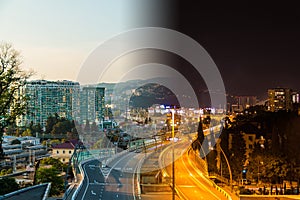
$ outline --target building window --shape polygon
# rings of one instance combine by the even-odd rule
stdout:
[[[248,140],[251,141],[253,141],[253,137],[252,136],[248,136]]]
[[[69,154],[72,154],[72,151],[69,151]]]
[[[249,149],[253,149],[253,145],[251,144],[249,144]]]
[[[63,159],[62,159],[64,163],[65,161],[64,157]]]
[[[65,154],[65,150],[63,150],[63,154]]]
[[[59,154],[59,151],[57,149],[56,153]]]

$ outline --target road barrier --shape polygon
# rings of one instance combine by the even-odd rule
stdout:
[[[231,196],[223,189],[217,185],[212,181],[210,180],[208,176],[208,172],[206,171],[207,173],[205,177],[206,177],[208,183],[215,188],[229,200],[232,200]],[[190,165],[191,165],[200,176],[201,176],[203,175],[198,172],[199,171],[197,167],[198,166],[195,166],[193,162],[192,163],[189,157],[188,157]],[[191,152],[192,151],[193,153],[192,149],[191,151],[190,148],[188,152]],[[202,160],[198,155],[197,158]],[[202,166],[199,166],[203,168],[203,164]]]

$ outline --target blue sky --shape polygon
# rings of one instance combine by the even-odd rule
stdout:
[[[23,67],[27,69],[33,69],[37,74],[32,78],[43,78],[52,80],[63,79],[76,80],[77,74],[81,65],[90,52],[106,39],[111,37],[134,26],[134,22],[132,13],[133,7],[129,1],[95,0],[84,1],[74,0],[67,1],[65,0],[53,0],[49,1],[33,0],[0,0],[0,40],[6,42],[12,43],[16,49],[20,51],[23,57]]]

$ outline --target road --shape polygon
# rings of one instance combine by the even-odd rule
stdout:
[[[115,200],[133,200],[137,199],[138,193],[138,189],[136,186],[136,171],[139,163],[144,154],[132,152],[128,152],[121,157],[117,159],[112,160],[107,166],[103,166],[99,160],[94,159],[86,162],[82,165],[82,169],[84,173],[84,178],[81,186],[78,190],[75,198],[72,199],[81,200],[85,199],[92,200],[108,200],[106,199]]]
[[[138,153],[134,152],[127,152],[112,160],[111,160],[105,166],[101,160],[95,159],[83,162],[81,166],[84,176],[84,178],[81,185],[76,192],[73,198],[75,200],[81,200],[85,199],[92,200],[96,199],[99,200],[131,200],[142,199],[140,193],[137,181],[137,172],[142,160],[147,155],[142,152]],[[175,183],[178,195],[184,199],[192,199],[227,200],[224,194],[220,193],[208,178],[205,177],[199,169],[195,169],[191,163],[186,152],[186,151],[190,145],[189,139],[183,139],[182,141],[178,141],[174,147],[174,154],[176,159],[175,164]],[[161,168],[165,168],[165,174],[172,174],[172,145],[165,148],[164,149],[158,161]],[[161,196],[153,196],[153,199],[165,199]]]
[[[174,146],[174,150],[175,158],[177,158],[175,162],[175,186],[178,193],[182,198],[187,199],[196,199],[194,198],[206,200],[208,199],[211,200],[227,200],[227,198],[213,186],[213,183],[205,177],[199,169],[195,169],[191,164],[189,160],[187,151],[188,142],[183,141],[178,143]],[[165,173],[169,176],[172,174],[172,147],[167,148],[161,156],[161,161],[166,167],[167,165]],[[170,178],[170,185],[172,182]]]

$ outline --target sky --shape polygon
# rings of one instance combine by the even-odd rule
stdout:
[[[299,92],[300,86],[299,76],[300,70],[300,61],[299,57],[300,53],[300,7],[290,1],[286,2],[262,1],[253,1],[227,2],[225,3],[206,3],[200,2],[192,4],[180,3],[180,14],[179,21],[181,31],[197,40],[209,53],[218,67],[222,75],[227,92],[234,95],[256,95],[262,98],[267,98],[267,88],[282,87],[289,87]]]
[[[23,67],[34,70],[36,74],[33,78],[42,78],[54,80],[63,79],[75,80],[81,64],[83,63],[88,54],[102,42],[111,36],[127,29],[129,18],[127,7],[122,1],[112,4],[109,0],[91,1],[67,1],[63,0],[45,1],[33,0],[23,1],[11,0],[7,1],[0,0],[0,40],[12,43],[16,49],[21,52],[24,62]]]
[[[205,3],[198,1],[163,1],[109,0],[90,0],[86,1],[72,0],[53,0],[49,1],[31,0],[24,1],[10,0],[0,0],[0,41],[11,42],[21,53],[24,61],[23,66],[27,69],[33,69],[36,73],[34,79],[42,78],[52,80],[76,80],[81,67],[92,51],[109,38],[124,31],[134,28],[152,26],[170,28],[181,32],[191,37],[204,47],[218,67],[223,79],[227,93],[234,95],[255,95],[266,99],[267,89],[280,86],[300,90],[299,78],[300,70],[299,48],[300,42],[300,11],[298,6],[288,3],[277,4],[273,2],[245,1],[241,3],[231,2],[221,3],[217,1],[213,3]]]

